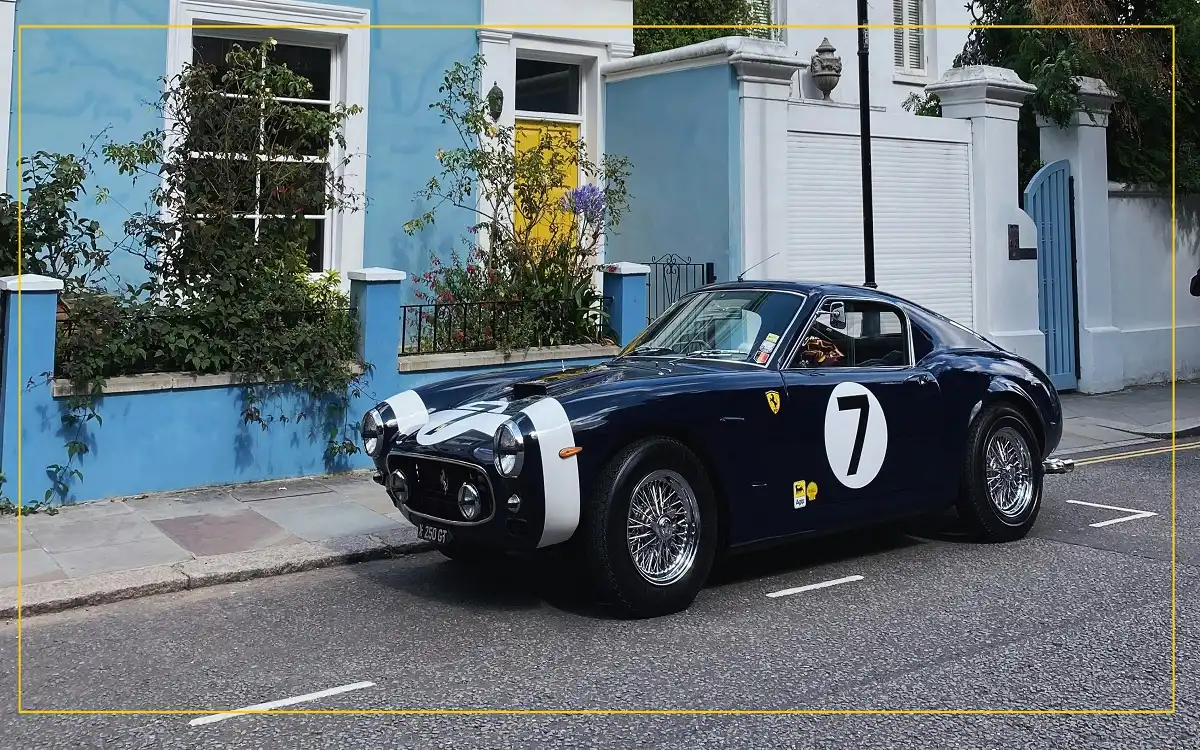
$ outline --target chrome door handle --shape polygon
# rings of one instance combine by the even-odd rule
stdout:
[[[904,383],[914,383],[920,385],[924,385],[933,382],[933,379],[931,375],[922,372],[911,376],[905,379]]]

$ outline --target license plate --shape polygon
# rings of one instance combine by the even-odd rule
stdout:
[[[452,539],[452,535],[448,530],[424,524],[417,524],[418,539],[432,542],[440,545],[449,543]]]

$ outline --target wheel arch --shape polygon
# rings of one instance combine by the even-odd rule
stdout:
[[[972,408],[968,422],[968,429],[973,426],[985,408],[994,405],[1007,405],[1015,409],[1025,418],[1034,434],[1040,458],[1044,458],[1047,444],[1047,430],[1042,417],[1028,393],[1017,384],[1006,378],[994,378],[983,397]]]
[[[717,510],[717,523],[718,527],[717,550],[723,550],[728,546],[730,510],[728,494],[725,489],[725,473],[715,459],[714,453],[701,438],[692,431],[676,426],[659,423],[643,425],[639,430],[623,433],[620,440],[613,441],[603,452],[596,462],[597,467],[607,466],[621,451],[632,445],[643,441],[661,438],[678,442],[691,452],[701,463],[712,489]]]

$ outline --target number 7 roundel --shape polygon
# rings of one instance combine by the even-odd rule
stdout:
[[[859,383],[843,382],[836,386],[830,394],[825,416],[824,438],[827,457],[832,473],[841,484],[852,489],[864,488],[878,475],[886,456],[888,437],[886,417],[878,400],[868,389]]]

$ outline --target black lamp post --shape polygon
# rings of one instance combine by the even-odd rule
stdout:
[[[858,48],[859,65],[860,127],[863,215],[864,261],[865,286],[869,288],[878,288],[875,280],[871,149],[869,74],[869,52],[868,7],[867,0],[858,0],[857,5],[859,33]]]

